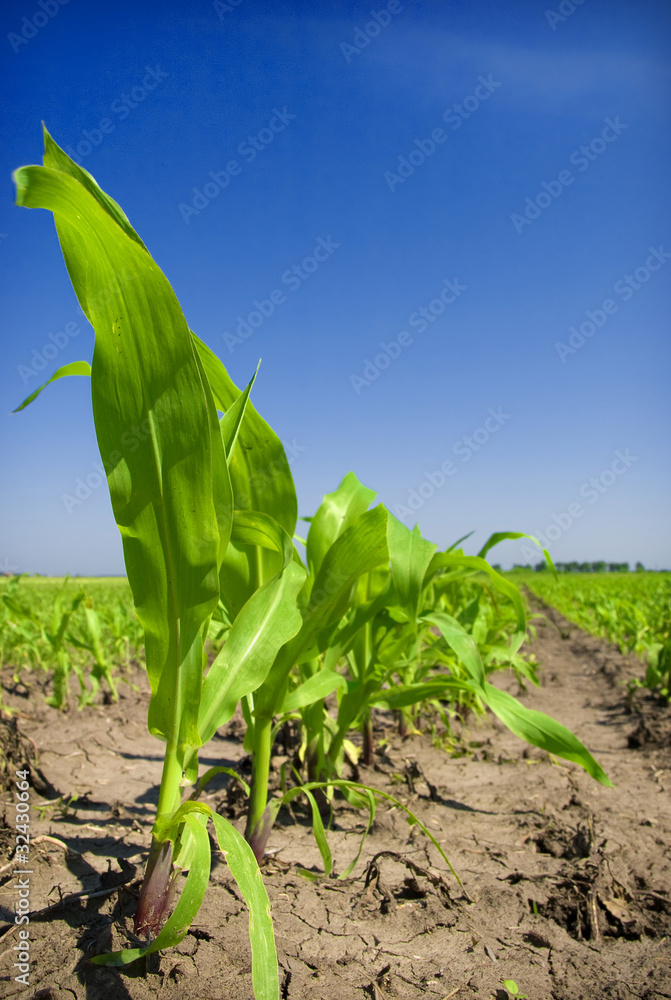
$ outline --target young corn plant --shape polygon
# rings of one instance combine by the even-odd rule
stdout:
[[[10,611],[26,625],[33,624],[39,631],[44,654],[40,659],[41,664],[46,667],[53,664],[53,694],[45,700],[49,706],[64,710],[68,708],[68,681],[73,669],[79,681],[83,699],[87,690],[83,671],[81,666],[71,654],[68,644],[70,640],[68,629],[71,619],[86,597],[81,590],[67,600],[66,591],[69,579],[66,578],[60,592],[54,599],[48,625],[44,624],[36,612],[13,595],[4,595],[3,600]]]
[[[493,535],[477,556],[465,556],[461,550],[437,553],[435,546],[397,521],[382,505],[368,510],[376,495],[349,473],[335,492],[327,496],[311,521],[306,543],[308,577],[299,599],[304,623],[295,638],[280,650],[265,682],[246,703],[247,748],[253,752],[253,779],[246,837],[260,861],[279,807],[300,792],[339,788],[352,801],[362,804],[361,787],[342,780],[343,755],[348,733],[355,727],[364,730],[364,759],[372,757],[371,710],[376,705],[402,710],[430,699],[463,696],[480,708],[487,705],[517,736],[554,754],[576,762],[601,783],[610,785],[608,778],[580,741],[567,729],[542,713],[530,710],[488,682],[485,665],[473,634],[441,604],[456,581],[484,580],[513,603],[516,628],[505,651],[513,663],[526,634],[526,614],[518,588],[495,571],[484,558],[491,547],[506,538],[529,537],[509,532]],[[283,720],[292,713],[300,713],[309,783],[269,799],[268,786],[272,742]],[[408,679],[398,667],[417,658],[426,642],[440,643],[441,662],[450,669]],[[317,840],[322,843],[323,831],[314,796],[310,797]],[[328,713],[324,698],[338,691],[338,714],[334,720]],[[370,787],[367,794],[380,794]]]
[[[488,706],[517,736],[550,752],[576,762],[601,783],[611,784],[602,769],[572,732],[544,714],[527,709],[518,700],[489,683],[478,643],[466,627],[443,606],[447,592],[457,582],[484,578],[512,602],[516,617],[516,630],[510,640],[508,655],[514,658],[526,636],[526,616],[520,592],[489,565],[484,558],[491,547],[506,538],[524,537],[519,533],[498,533],[490,538],[477,557],[466,556],[461,550],[436,553],[435,546],[388,514],[387,531],[388,566],[386,579],[380,573],[359,579],[358,598],[338,631],[331,638],[325,660],[331,663],[344,654],[349,667],[345,685],[340,685],[338,713],[335,726],[322,723],[317,735],[319,743],[316,754],[324,770],[318,775],[324,782],[341,772],[343,742],[350,727],[362,728],[364,736],[364,761],[371,755],[370,712],[377,705],[402,711],[431,699],[464,696],[479,706]],[[428,643],[435,648],[430,650],[448,670],[426,672],[424,666],[413,676],[412,666]],[[366,498],[363,486],[357,495],[362,505]],[[313,737],[309,732],[305,739],[310,747]],[[332,503],[338,492],[325,499]],[[315,517],[310,529],[319,521]]]
[[[118,692],[111,664],[107,656],[103,640],[102,623],[91,598],[85,596],[83,603],[85,630],[83,634],[75,635],[72,629],[68,634],[69,641],[77,648],[89,653],[93,660],[93,665],[88,675],[89,686],[88,690],[83,679],[83,670],[80,678],[81,692],[79,702],[79,708],[93,704],[103,679],[109,688],[112,700],[118,702]]]
[[[233,826],[202,803],[182,797],[198,776],[198,751],[232,715],[238,702],[261,684],[280,650],[300,629],[302,620],[295,603],[306,575],[286,545],[285,532],[268,517],[251,509],[235,510],[231,471],[251,385],[240,394],[216,357],[190,331],[172,289],[118,205],[45,132],[44,166],[27,166],[15,171],[18,205],[51,210],[74,291],[96,334],[92,365],[79,361],[58,370],[49,381],[68,375],[90,375],[95,428],[137,614],[144,630],[146,665],[151,688],[148,722],[150,732],[165,743],[164,765],[148,863],[134,924],[139,946],[94,959],[119,966],[182,940],[195,916],[207,886],[211,857],[206,825],[212,820],[216,837],[249,908],[255,997],[269,1000],[278,996],[278,977],[267,895],[252,852]],[[270,548],[272,559],[257,558],[258,572],[247,588],[224,563],[231,540],[244,552]],[[204,649],[211,618],[221,599],[231,613],[227,642],[208,670]],[[235,459],[253,482],[259,457],[253,441],[249,452]],[[177,868],[187,872],[179,899],[169,915]]]
[[[388,511],[381,505],[368,512],[370,496],[362,504],[359,492],[364,489],[351,473],[345,480],[351,490],[327,517],[322,505],[311,525],[311,535],[316,524],[320,526],[313,546],[309,534],[307,557],[310,571],[299,594],[299,605],[302,623],[295,636],[280,649],[265,680],[244,703],[248,731],[245,746],[253,752],[253,773],[246,836],[258,860],[263,857],[270,833],[282,799],[270,801],[268,789],[272,747],[276,719],[305,708],[329,695],[341,682],[341,677],[321,661],[346,613],[359,577],[388,561],[386,534]],[[307,664],[298,687],[291,684],[292,673]],[[293,559],[299,558],[292,543]]]

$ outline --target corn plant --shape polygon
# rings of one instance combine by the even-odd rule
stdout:
[[[671,686],[671,578],[668,573],[598,573],[580,574],[568,572],[551,581],[544,573],[525,574],[524,582],[537,596],[555,607],[578,626],[617,644],[622,652],[633,652],[648,661],[644,677],[632,679],[629,683],[630,698],[636,690],[644,687],[659,693],[668,700]]]
[[[40,640],[43,634],[40,620],[29,607],[22,602],[20,590],[21,574],[11,578],[4,589],[0,606],[0,660],[1,664],[10,663],[14,666],[14,682],[18,683],[20,679],[20,671],[27,661],[28,666],[44,668]]]
[[[254,989],[259,999],[278,996],[278,980],[267,894],[251,851],[234,827],[199,801],[182,799],[184,787],[194,784],[198,775],[198,750],[234,712],[237,702],[260,684],[279,650],[302,624],[295,602],[305,574],[287,553],[282,532],[268,517],[234,509],[230,468],[251,385],[242,393],[236,389],[218,359],[191,333],[172,290],[119,206],[55,144],[45,129],[44,165],[23,167],[15,172],[18,205],[52,211],[65,261],[78,301],[96,333],[92,366],[80,361],[56,371],[50,382],[69,374],[90,374],[94,422],[137,615],[144,629],[146,665],[151,688],[148,722],[150,732],[165,743],[164,765],[148,863],[135,920],[139,945],[95,960],[120,965],[182,940],[198,910],[208,881],[210,849],[206,826],[209,819],[250,910]],[[232,602],[237,608],[224,649],[207,671],[203,645],[225,581],[220,576],[231,537],[252,546],[261,536],[264,545],[278,544],[283,550],[263,584]],[[168,917],[176,866],[187,872],[179,899]],[[253,451],[238,461],[253,466],[256,456]]]
[[[308,774],[307,790],[340,789],[355,803],[362,804],[361,791],[340,778],[347,735],[353,727],[364,730],[364,759],[372,760],[371,708],[378,705],[400,710],[432,698],[465,696],[481,709],[487,706],[519,737],[554,754],[576,762],[601,783],[610,785],[609,779],[579,740],[567,729],[543,713],[527,709],[518,700],[489,683],[478,645],[465,626],[440,604],[457,581],[483,578],[513,604],[515,628],[507,649],[496,649],[494,659],[507,657],[519,669],[518,651],[527,634],[525,610],[519,590],[492,568],[484,557],[501,540],[528,536],[510,532],[493,534],[477,556],[466,556],[460,549],[437,553],[436,546],[398,522],[382,505],[368,510],[376,495],[349,473],[334,493],[328,494],[310,523],[306,546],[308,576],[299,600],[304,623],[294,639],[280,650],[266,681],[248,701],[245,714],[248,730],[244,746],[253,753],[253,779],[246,835],[259,861],[280,806],[298,792],[294,790],[268,799],[268,780],[273,739],[283,719],[294,713],[300,713]],[[443,665],[449,668],[408,679],[406,666],[419,658],[426,643],[438,643]],[[336,690],[339,696],[337,718],[330,717],[324,699]],[[316,834],[321,837],[315,802],[311,799]]]
[[[91,689],[87,689],[83,676],[83,671],[80,679],[81,691],[79,702],[79,707],[92,704],[100,688],[101,680],[105,680],[110,690],[113,701],[118,701],[118,692],[111,665],[104,646],[101,619],[94,607],[91,597],[84,596],[83,607],[85,619],[85,630],[77,635],[71,629],[68,635],[70,642],[76,647],[89,653],[93,660],[93,666],[88,676]]]
[[[72,617],[84,600],[84,592],[80,590],[68,600],[66,592],[68,581],[67,576],[62,587],[53,600],[48,624],[44,624],[34,609],[23,603],[14,593],[2,595],[5,606],[26,626],[32,624],[39,631],[43,653],[38,659],[43,668],[53,664],[53,694],[46,700],[48,705],[61,709],[68,708],[68,686],[70,671],[74,671],[79,681],[83,700],[87,690],[82,667],[72,655],[68,646],[68,628]]]

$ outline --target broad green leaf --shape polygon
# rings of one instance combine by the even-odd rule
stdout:
[[[294,546],[291,538],[278,522],[270,516],[259,511],[238,510],[234,512],[231,538],[233,542],[244,545],[255,546],[278,553],[281,558],[278,566],[285,567],[294,559]]]
[[[242,609],[232,625],[224,646],[212,664],[203,684],[199,721],[200,736],[205,743],[213,736],[217,729],[231,718],[240,699],[262,685],[280,648],[297,634],[303,623],[295,601],[305,579],[305,571],[292,561],[281,573],[256,591]]]
[[[282,715],[297,711],[325,698],[338,688],[347,688],[347,682],[344,676],[324,667],[301,684],[286,696],[280,710]]]
[[[98,202],[101,206],[116,223],[123,232],[133,240],[148,253],[146,246],[131,225],[127,217],[120,206],[100,188],[93,176],[73,161],[54,141],[43,124],[43,135],[45,147],[44,160],[44,165],[69,174],[83,186]]]
[[[230,470],[236,509],[254,510],[268,514],[281,525],[291,538],[294,534],[297,518],[297,504],[293,480],[284,447],[275,433],[258,413],[250,401],[246,405],[245,418],[240,427],[236,447],[230,460]],[[232,381],[220,359],[193,333],[194,342],[212,390],[218,409],[226,412],[240,398],[240,391]]]
[[[389,511],[381,504],[372,510],[362,514],[335,540],[323,558],[310,593],[304,624],[297,642],[306,642],[301,655],[312,655],[309,651],[318,634],[325,628],[339,621],[348,607],[352,588],[363,575],[388,562],[388,546],[386,534]]]
[[[609,787],[613,787],[606,774],[577,737],[562,725],[543,713],[535,710],[528,709],[512,696],[486,682],[483,700],[512,732],[529,743],[555,755],[579,764],[598,782]]]
[[[417,526],[412,531],[390,514],[388,526],[388,539],[392,578],[394,583],[397,601],[406,612],[410,620],[414,622],[419,612],[419,604],[425,575],[437,546],[425,540],[421,535]]]
[[[202,631],[218,600],[217,562],[230,529],[230,486],[216,410],[195,353],[191,335],[174,293],[119,209],[45,133],[45,162],[54,166],[20,168],[15,174],[18,204],[52,210],[64,257],[79,303],[96,332],[92,370],[93,411],[101,457],[106,468],[113,510],[122,538],[127,571],[137,612],[145,631],[147,667],[152,690],[149,714],[151,731],[175,746],[198,746],[197,718],[202,660]]]
[[[484,691],[485,673],[478,647],[472,637],[457,620],[441,611],[435,611],[424,615],[422,620],[437,627],[450,648],[455,652],[460,661],[464,665],[471,680],[479,692]]]
[[[353,472],[349,472],[334,492],[325,496],[315,515],[311,519],[306,545],[306,554],[309,571],[314,576],[318,572],[326,553],[340,535],[369,508],[376,496],[375,492],[362,485]]]
[[[369,601],[357,604],[345,623],[331,636],[325,658],[332,665],[350,650],[353,642],[363,626],[374,619],[377,614],[382,611],[393,597],[392,583],[387,565],[370,571],[366,576],[373,579],[373,590],[377,589],[375,584],[380,588],[376,596]]]
[[[386,535],[388,513],[382,504],[371,511],[364,513],[335,541],[324,558],[311,592],[309,601],[303,613],[303,624],[298,634],[281,649],[272,667],[266,684],[256,694],[255,713],[270,717],[278,712],[284,700],[288,675],[292,667],[320,653],[319,638],[331,631],[346,609],[352,589],[360,576],[389,559]]]
[[[462,691],[468,689],[466,684],[459,680],[448,676],[432,678],[423,683],[411,684],[377,691],[370,699],[371,704],[386,704],[389,708],[394,710],[418,704],[431,699],[447,697],[447,691]]]
[[[63,377],[72,376],[90,376],[91,372],[91,365],[86,361],[75,361],[61,367],[41,386],[35,390],[12,412],[15,413],[20,411],[30,404],[49,384]]]

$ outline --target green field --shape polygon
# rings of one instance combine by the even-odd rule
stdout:
[[[634,653],[643,659],[647,669],[641,683],[652,689],[659,688],[668,695],[671,654],[671,573],[638,572],[594,573],[560,573],[556,578],[548,572],[514,571],[510,576],[582,629],[616,644],[623,653]]]
[[[52,577],[26,576],[0,578],[0,657],[3,665],[11,667],[16,680],[32,668],[48,672],[58,687],[59,675],[73,672],[80,678],[80,707],[92,702],[101,680],[112,691],[115,675],[122,674],[132,660],[144,662],[142,631],[133,609],[131,591],[126,577]],[[671,635],[671,573],[561,573],[555,578],[551,573],[517,570],[504,574],[518,586],[523,586],[579,627],[618,646],[623,653],[634,653],[644,661],[640,684],[668,689],[661,676]],[[509,604],[493,601],[477,586],[464,582],[452,589],[450,611],[463,622],[475,639],[485,663],[492,668],[507,662],[501,649],[515,626]],[[508,658],[508,664],[529,677],[533,676],[533,667],[520,657]],[[56,707],[66,707],[68,699],[62,684]],[[216,644],[217,628],[211,629],[211,643]]]
[[[113,698],[117,693],[115,677],[125,670],[132,660],[141,656],[142,631],[133,609],[130,588],[126,577],[76,578],[52,578],[40,576],[14,576],[0,580],[0,664],[11,669],[14,684],[30,684],[30,670],[49,672],[54,689],[47,702],[57,708],[65,708],[69,705],[68,678],[72,671],[79,680],[79,708],[94,702],[102,685]]]

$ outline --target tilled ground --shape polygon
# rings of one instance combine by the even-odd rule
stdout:
[[[468,756],[450,757],[426,736],[399,737],[380,719],[377,765],[360,773],[360,779],[397,797],[435,834],[461,879],[461,887],[417,826],[410,827],[401,808],[381,805],[353,878],[307,881],[298,868],[320,870],[320,859],[302,806],[283,814],[271,836],[264,875],[272,905],[280,963],[281,996],[287,1000],[353,1000],[395,998],[506,998],[501,981],[512,978],[531,1000],[580,1000],[586,998],[660,1000],[671,996],[671,893],[670,712],[642,696],[634,714],[627,713],[622,683],[642,666],[549,612],[533,647],[542,669],[543,686],[520,695],[527,705],[547,712],[575,731],[614,781],[615,789],[600,787],[575,765],[560,763],[521,743],[496,722],[472,723],[462,739],[475,745]],[[147,968],[123,972],[96,967],[88,961],[96,953],[125,946],[150,835],[161,767],[161,745],[146,734],[147,686],[135,676],[136,691],[123,684],[120,703],[63,715],[45,706],[36,691],[28,701],[18,690],[6,698],[19,712],[18,729],[37,749],[5,725],[0,772],[31,756],[36,786],[32,801],[30,989],[14,982],[16,889],[11,860],[14,814],[5,793],[5,828],[0,835],[7,868],[0,875],[0,995],[91,1000],[139,1000],[156,994],[166,1000],[253,1000],[246,910],[221,855],[215,855],[210,889],[194,926],[181,945],[148,962]],[[338,875],[355,855],[367,817],[341,801],[337,805],[330,841]],[[201,763],[246,767],[238,727],[231,725],[207,750]],[[239,800],[223,779],[207,800],[242,827]]]

